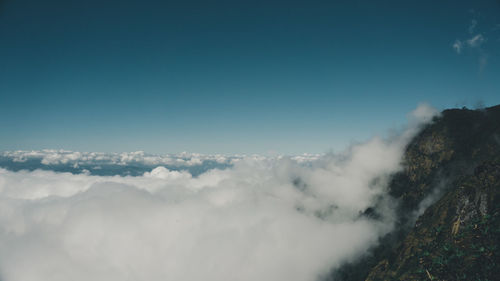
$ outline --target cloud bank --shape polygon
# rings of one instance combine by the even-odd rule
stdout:
[[[159,166],[163,166],[169,169],[178,171],[187,170],[194,176],[198,175],[214,168],[223,169],[231,166],[236,162],[244,158],[253,158],[258,159],[263,157],[258,155],[225,155],[219,154],[211,155],[182,152],[184,153],[159,155],[157,154],[149,154],[142,151],[117,153],[87,152],[82,152],[62,150],[45,149],[47,150],[37,150],[25,151],[21,150],[0,152],[0,168],[4,168],[15,171],[24,170],[34,170],[38,169],[58,171],[59,172],[84,173],[88,173],[92,175],[103,175],[107,176],[112,175],[127,175],[138,176]],[[300,154],[289,158],[301,163],[306,163],[317,159],[321,156],[318,154]],[[284,156],[275,156],[276,159]]]
[[[24,162],[35,159],[40,160],[42,165],[75,164],[85,164],[94,163],[122,165],[140,164],[149,165],[195,166],[207,161],[214,161],[218,163],[229,163],[234,158],[239,158],[235,156],[228,157],[224,155],[206,155],[194,153],[187,153],[160,155],[148,154],[142,151],[117,153],[87,152],[79,152],[63,150],[55,150],[45,149],[47,150],[17,151],[7,151],[2,153],[3,157],[9,158],[16,162]]]
[[[104,280],[108,281],[137,280],[208,280],[268,280],[313,281],[345,262],[357,258],[393,227],[393,201],[386,193],[386,183],[390,174],[400,169],[400,160],[405,146],[422,121],[428,121],[435,112],[423,105],[411,115],[413,125],[401,135],[388,140],[377,137],[363,144],[354,145],[340,155],[326,155],[307,161],[307,166],[300,158],[280,157],[240,157],[230,168],[209,170],[195,177],[187,171],[173,171],[161,166],[139,176],[97,176],[86,173],[76,174],[42,170],[26,171],[11,171],[0,168],[0,279],[4,281],[58,280]],[[366,209],[376,205],[381,217],[376,219],[362,215]]]

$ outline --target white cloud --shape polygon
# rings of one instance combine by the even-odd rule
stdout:
[[[452,45],[452,47],[457,54],[461,54],[465,49],[473,50],[478,57],[479,71],[482,72],[488,63],[488,53],[483,46],[488,40],[488,39],[484,34],[491,36],[491,31],[480,32],[476,31],[478,25],[478,21],[476,19],[472,19],[468,28],[468,34],[473,37],[466,39],[461,40],[457,38]],[[473,16],[478,16],[476,12],[472,10]],[[495,29],[493,27],[493,32]]]
[[[460,40],[457,39],[452,46],[455,51],[459,54],[462,52],[463,44]]]
[[[0,169],[0,275],[4,281],[48,280],[52,281],[185,280],[236,280],[245,281],[264,280],[313,281],[330,269],[364,254],[368,247],[374,245],[379,237],[392,229],[394,220],[392,200],[386,195],[386,183],[389,175],[400,169],[400,161],[405,144],[415,132],[415,126],[429,120],[436,112],[423,104],[412,113],[411,128],[401,136],[390,140],[375,138],[363,144],[353,146],[341,155],[305,155],[293,158],[280,156],[270,158],[258,156],[237,157],[233,167],[222,170],[210,170],[196,177],[185,171],[172,171],[160,166],[141,176],[97,176],[36,170],[15,172]],[[360,213],[382,199],[382,220],[363,218]],[[101,154],[47,153],[43,155],[66,155],[61,159],[97,159]],[[135,161],[146,157],[142,152],[116,156],[119,161]],[[203,159],[199,154],[188,158]]]
[[[467,44],[472,48],[476,48],[481,46],[485,41],[485,38],[480,34],[478,34],[467,40]]]
[[[456,39],[452,46],[455,51],[459,54],[463,51],[464,47],[473,48],[479,48],[486,40],[484,36],[480,34],[478,34],[468,39],[464,42],[458,39]]]
[[[212,171],[194,179],[186,172],[170,172],[163,168],[157,168],[141,177],[102,177],[45,171],[15,172],[0,170],[1,186],[0,209],[0,271],[4,280],[159,280],[315,280],[316,276],[343,261],[359,254],[390,228],[390,221],[383,223],[357,218],[358,213],[368,206],[373,195],[382,190],[368,190],[368,177],[364,173],[376,167],[370,166],[357,172],[333,163],[333,167],[344,169],[346,174],[342,177],[331,174],[328,167],[311,170],[301,168],[289,159],[276,162],[240,161],[234,169]],[[330,204],[339,205],[339,213],[323,220],[313,215]],[[311,187],[307,194],[294,187],[291,178],[299,173]],[[349,173],[360,174],[367,178],[349,179]],[[305,210],[296,211],[299,206]]]
[[[11,159],[15,162],[25,162],[31,159],[38,159],[42,165],[58,165],[71,163],[74,164],[94,164],[98,163],[103,164],[126,165],[137,163],[145,165],[156,165],[185,166],[189,167],[202,165],[204,161],[212,161],[221,164],[230,164],[231,160],[237,156],[227,156],[218,154],[214,155],[193,154],[187,153],[160,155],[148,154],[142,151],[118,153],[81,152],[62,150],[54,150],[24,151],[20,150],[18,151],[7,151],[2,153],[1,156]]]
[[[417,108],[409,113],[408,117],[410,124],[414,127],[418,127],[419,125],[427,123],[431,121],[435,116],[439,115],[439,111],[435,108],[426,103],[420,103]]]

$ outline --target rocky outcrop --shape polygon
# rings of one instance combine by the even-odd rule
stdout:
[[[366,280],[496,280],[500,267],[500,254],[498,250],[500,239],[500,161],[485,162],[478,167],[473,175],[462,177],[453,183],[454,188],[427,209],[419,218],[400,246],[396,249],[393,258],[380,261],[369,274]]]
[[[390,194],[399,202],[398,215],[398,224],[395,231],[383,238],[379,246],[357,263],[346,265],[331,276],[335,280],[497,280],[497,272],[500,272],[500,257],[498,253],[500,234],[500,106],[479,110],[457,109],[445,110],[419,133],[409,144],[404,155],[404,170],[394,175],[389,187]]]

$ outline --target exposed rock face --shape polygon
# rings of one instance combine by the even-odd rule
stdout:
[[[498,280],[500,269],[500,199],[500,105],[482,110],[453,109],[445,111],[417,135],[408,146],[404,158],[405,170],[395,175],[389,187],[391,195],[399,200],[399,223],[397,230],[383,239],[380,246],[372,250],[372,254],[355,264],[347,265],[332,276],[335,280]]]
[[[500,160],[482,164],[475,174],[463,177],[453,183],[455,187],[427,209],[423,215],[419,217],[414,226],[402,243],[395,251],[395,255],[390,259],[383,259],[368,275],[367,280],[497,280],[500,267],[500,256],[498,249],[500,238]]]

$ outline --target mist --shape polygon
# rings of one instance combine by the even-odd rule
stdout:
[[[376,137],[363,143],[352,145],[342,153],[322,155],[308,159],[284,156],[270,157],[231,157],[231,165],[222,169],[210,169],[196,176],[185,170],[171,170],[162,165],[136,176],[124,175],[102,176],[86,172],[74,173],[45,170],[19,170],[0,169],[0,279],[4,281],[59,280],[104,280],[108,281],[129,280],[208,280],[270,280],[313,281],[346,262],[352,261],[364,255],[369,248],[376,245],[379,238],[393,229],[395,219],[394,206],[398,203],[387,194],[387,183],[391,175],[401,169],[401,158],[407,143],[423,124],[430,121],[437,112],[428,106],[422,105],[409,115],[408,127],[397,135],[388,138]],[[57,151],[52,151],[49,160],[74,165],[82,154],[57,155]],[[375,218],[363,214],[367,209],[376,207],[379,215]]]

